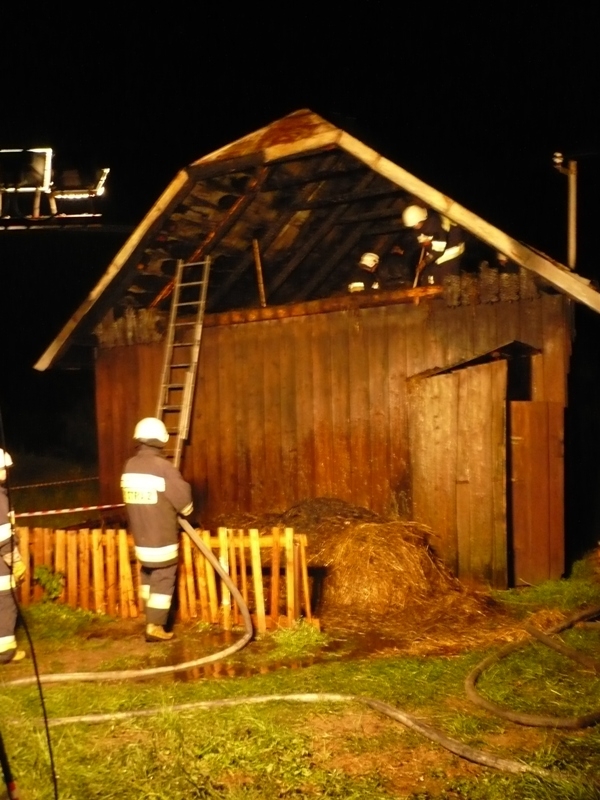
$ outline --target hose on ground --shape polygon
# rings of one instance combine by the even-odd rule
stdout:
[[[486,669],[497,663],[511,653],[525,646],[528,642],[519,641],[508,644],[482,661],[470,672],[465,681],[465,690],[468,698],[476,705],[500,717],[521,725],[528,726],[573,729],[581,729],[600,722],[600,710],[588,714],[575,717],[559,717],[547,715],[538,715],[514,712],[503,708],[482,696],[476,688],[477,681]],[[595,660],[582,655],[560,643],[550,640],[550,636],[555,635],[571,627],[578,622],[591,619],[600,614],[600,606],[594,606],[576,613],[544,634],[530,625],[525,626],[527,631],[540,641],[547,645],[552,642],[551,646],[563,654],[576,660],[587,668],[597,669],[599,664]]]
[[[121,721],[127,719],[152,716],[167,711],[172,713],[247,705],[255,705],[270,702],[299,702],[303,703],[322,702],[354,702],[361,703],[415,731],[460,757],[475,763],[513,774],[532,774],[542,778],[555,780],[560,778],[560,774],[513,760],[498,757],[464,744],[438,731],[428,724],[401,710],[379,700],[352,695],[329,693],[303,693],[301,694],[281,694],[235,698],[163,706],[144,710],[84,715],[51,719],[48,724],[52,727],[78,723],[94,724]]]
[[[173,673],[188,670],[224,659],[234,654],[246,646],[253,636],[253,625],[249,610],[241,594],[218,559],[190,524],[183,517],[178,517],[178,521],[187,534],[226,584],[239,608],[243,618],[245,630],[244,636],[227,648],[213,654],[178,664],[150,668],[93,672],[84,672],[40,675],[38,680],[35,676],[6,682],[4,686],[25,686],[37,683],[47,684],[77,681],[83,682],[116,681],[127,680]]]
[[[464,759],[511,774],[532,774],[543,779],[560,780],[562,774],[511,760],[498,757],[473,748],[447,736],[412,715],[379,700],[357,696],[328,693],[303,693],[235,698],[174,705],[143,710],[74,716],[50,719],[48,724],[52,727],[78,723],[88,724],[118,721],[131,718],[151,716],[168,710],[172,712],[256,704],[280,701],[305,702],[355,702],[362,703],[415,731]],[[241,594],[218,560],[186,520],[179,518],[179,522],[194,543],[209,561],[228,587],[243,616],[246,632],[244,636],[230,647],[209,656],[171,666],[133,670],[57,674],[39,676],[42,683],[55,683],[75,681],[112,681],[151,676],[186,670],[223,659],[242,649],[253,637],[253,627],[249,611]],[[513,721],[523,724],[557,727],[585,727],[600,720],[600,712],[569,720],[558,720],[553,717],[540,717],[507,712],[479,695],[475,687],[478,678],[486,668],[524,644],[512,643],[480,663],[468,676],[465,684],[468,697],[476,704]],[[579,621],[593,618],[600,613],[600,607],[580,612],[561,625],[551,630],[551,634],[558,633]],[[32,684],[36,679],[28,678],[6,682],[5,686],[22,686]],[[590,658],[585,665],[590,667]]]

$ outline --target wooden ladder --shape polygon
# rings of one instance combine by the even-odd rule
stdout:
[[[167,331],[159,397],[156,416],[163,421],[170,435],[169,443],[165,449],[165,454],[175,466],[179,469],[183,445],[188,436],[202,334],[211,258],[207,257],[201,261],[188,263],[178,260],[173,286],[173,294]]]

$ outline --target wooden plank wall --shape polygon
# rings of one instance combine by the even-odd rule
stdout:
[[[432,545],[460,580],[505,587],[507,582],[506,469],[505,461],[506,433],[506,360],[493,362],[412,381],[410,396],[410,435],[413,487],[413,514],[417,520],[429,526],[433,532]]]
[[[332,496],[382,512],[394,509],[411,513],[407,409],[407,377],[474,357],[516,339],[545,351],[535,360],[535,399],[566,403],[566,376],[569,352],[568,301],[560,295],[543,294],[538,299],[449,308],[441,300],[348,310],[221,326],[205,325],[191,431],[193,440],[184,450],[183,473],[193,482],[197,509],[201,508],[202,524],[211,524],[220,514],[280,512],[309,497]],[[99,351],[97,363],[97,396],[102,502],[119,502],[119,478],[124,460],[130,453],[132,430],[138,418],[153,413],[162,361],[162,346],[138,345]]]
[[[103,503],[121,503],[120,477],[126,459],[133,454],[132,439],[135,425],[141,417],[155,415],[161,371],[163,348],[162,344],[125,346],[97,350],[96,359],[96,410],[99,452],[100,495]]]

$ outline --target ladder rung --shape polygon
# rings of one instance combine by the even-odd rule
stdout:
[[[179,308],[185,306],[196,306],[200,305],[200,300],[195,300],[197,301],[188,301],[180,302],[177,304],[177,308]]]
[[[189,368],[191,364],[189,363],[180,363],[176,364],[171,364],[168,369],[174,369]]]
[[[181,282],[180,284],[180,288],[182,288],[192,286],[200,286],[204,284],[204,281],[192,281],[190,282]]]
[[[182,407],[180,404],[176,405],[175,404],[171,405],[166,404],[161,407],[162,412],[166,412],[181,411]]]
[[[170,390],[180,390],[184,388],[185,384],[181,383],[172,383],[164,386],[163,389]]]

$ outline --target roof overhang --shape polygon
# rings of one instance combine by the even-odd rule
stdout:
[[[134,304],[141,308],[162,298],[173,274],[164,266],[178,258],[192,261],[210,254],[214,260],[211,277],[213,295],[208,297],[215,313],[256,304],[254,268],[264,269],[269,301],[276,305],[325,298],[341,290],[366,243],[376,241],[385,249],[400,231],[401,210],[416,199],[446,216],[490,248],[500,252],[569,297],[600,313],[600,295],[587,280],[511,237],[316,114],[303,109],[207,155],[180,171],[119,251],[95,287],[34,366],[43,371],[57,362],[72,342],[89,335],[110,309]],[[253,251],[253,243],[263,259],[257,266]]]

